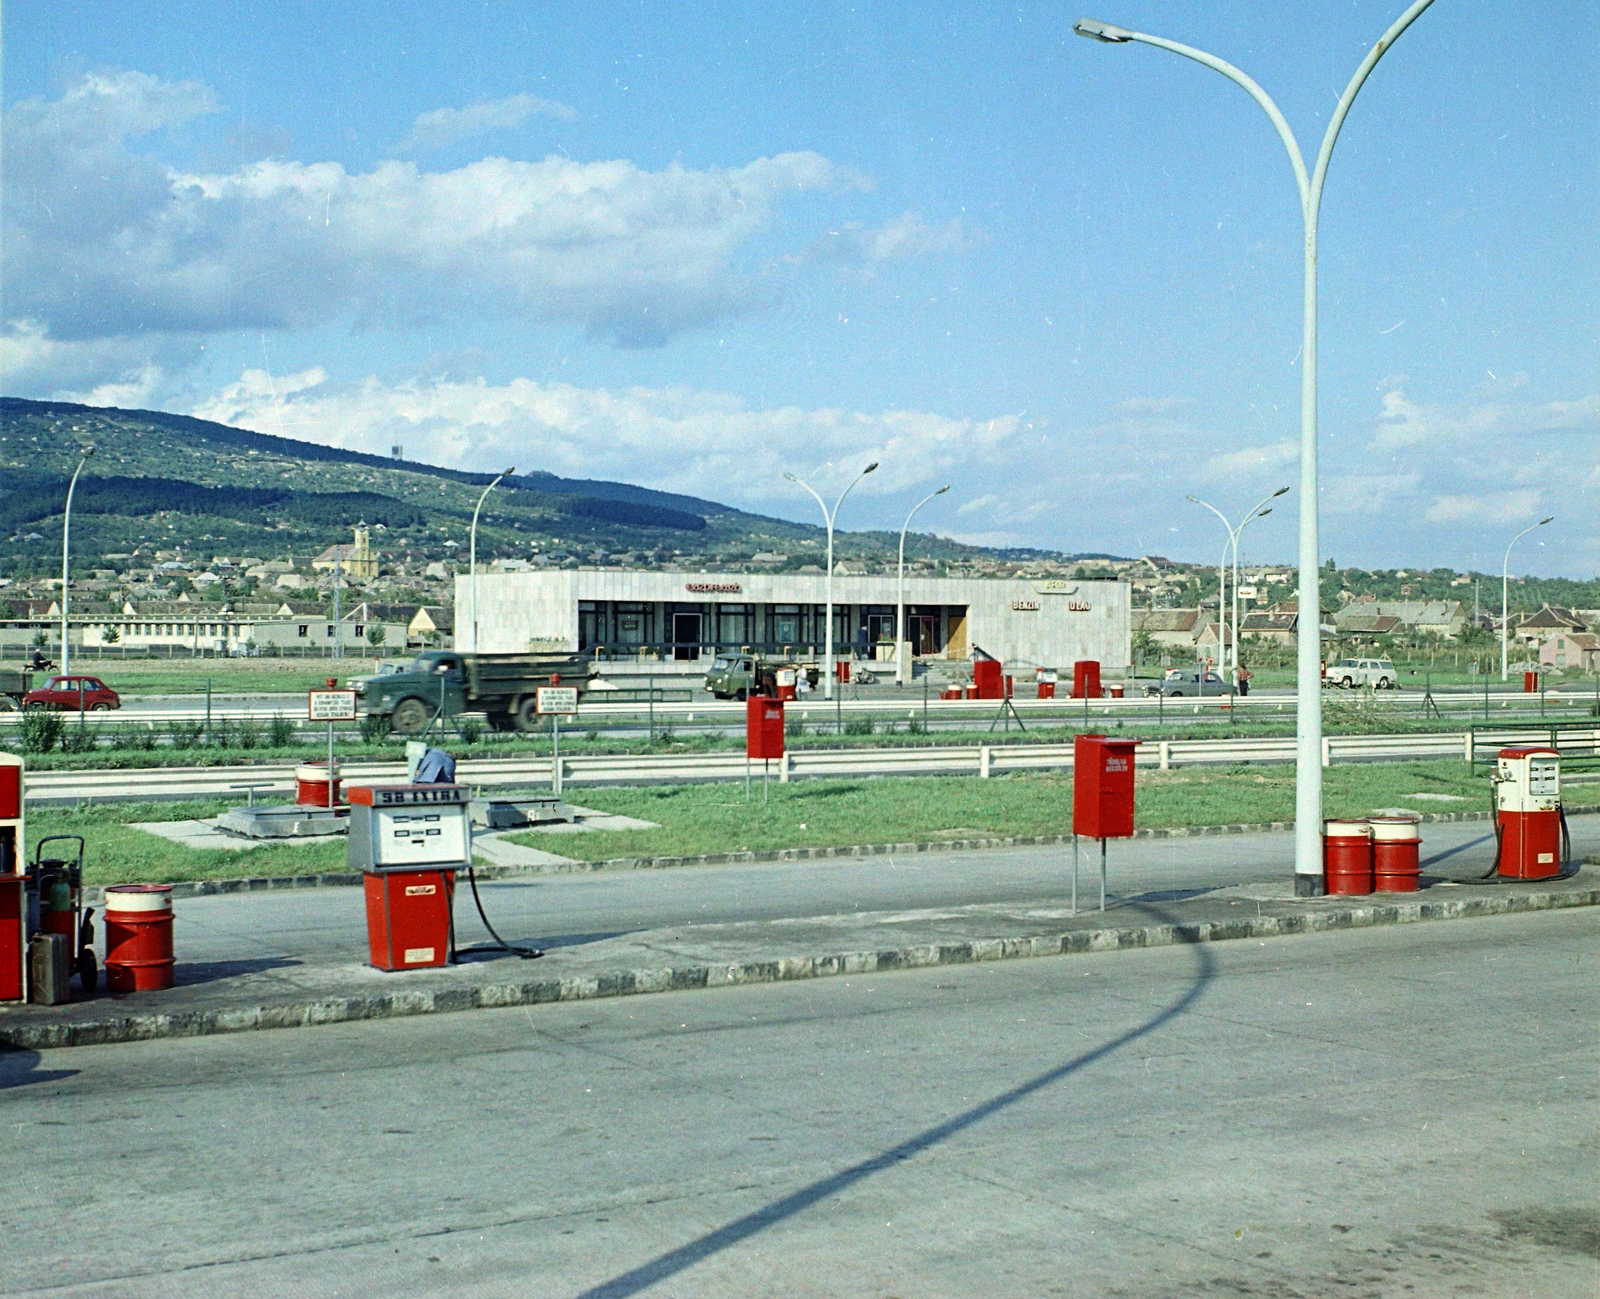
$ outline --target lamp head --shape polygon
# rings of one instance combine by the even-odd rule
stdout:
[[[515,466],[508,468],[502,472],[501,477],[513,476],[516,472]]]
[[[862,472],[862,477],[873,472],[879,467],[879,462],[871,462]]]
[[[96,448],[94,444],[90,444],[82,449],[81,456],[85,460],[95,454]]]
[[[1274,493],[1273,494],[1273,498],[1280,497],[1285,494],[1290,490],[1290,486],[1284,486]]]
[[[1191,494],[1186,494],[1185,499],[1193,503],[1201,503],[1197,497]]]
[[[1273,512],[1271,507],[1268,507],[1259,511],[1256,517],[1263,517]]]
[[[1542,526],[1552,521],[1553,521],[1554,516],[1548,516],[1540,521],[1540,522],[1537,526]]]
[[[785,471],[782,475],[783,478],[788,481],[798,483],[800,480],[791,472]]]
[[[944,494],[950,490],[950,485],[946,485],[938,489],[934,494],[935,496]]]
[[[1073,29],[1077,35],[1104,43],[1128,43],[1132,38],[1132,34],[1126,30],[1115,25],[1087,18],[1081,18],[1074,23]]]

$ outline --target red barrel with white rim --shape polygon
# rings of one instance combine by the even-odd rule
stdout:
[[[1391,815],[1368,818],[1372,829],[1372,847],[1375,890],[1383,892],[1409,892],[1418,890],[1420,871],[1420,819],[1415,816]]]
[[[341,770],[339,762],[335,759],[333,765],[333,786],[331,800],[329,792],[329,770],[327,761],[300,763],[296,768],[296,804],[329,807],[340,802]]]
[[[1327,820],[1324,826],[1324,860],[1327,895],[1365,895],[1373,892],[1373,863],[1372,828],[1366,820]]]
[[[105,972],[108,991],[116,993],[169,989],[174,985],[173,922],[170,884],[131,884],[106,887],[104,921],[106,940]]]

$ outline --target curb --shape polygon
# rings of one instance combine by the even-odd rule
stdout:
[[[1030,938],[997,938],[730,963],[693,964],[446,990],[325,998],[304,1002],[203,1011],[119,1016],[62,1024],[0,1025],[0,1047],[39,1050],[281,1028],[753,984],[961,964],[1281,936],[1600,905],[1600,888],[1564,892],[1514,893],[1458,901],[1375,904],[1217,922],[1083,929]]]
[[[488,880],[535,875],[560,875],[705,866],[836,859],[952,851],[969,851],[1027,846],[1068,846],[1074,839],[1069,835],[993,837],[959,840],[751,851],[679,857],[622,858],[520,867],[478,866],[478,878]],[[255,877],[173,882],[173,899],[257,891],[359,886],[363,881],[359,872],[325,872],[297,876]],[[1293,821],[1136,829],[1132,839],[1174,839],[1293,831]],[[1420,814],[1422,824],[1485,822],[1491,818],[1487,811]],[[84,889],[85,904],[103,904],[104,886],[93,886]],[[1600,812],[1600,804],[1566,808],[1569,816]]]

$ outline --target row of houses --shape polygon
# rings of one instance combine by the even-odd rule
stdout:
[[[228,602],[177,600],[124,602],[119,605],[84,601],[69,604],[68,635],[77,648],[118,647],[124,651],[183,651],[232,656],[277,651],[313,651],[381,647],[395,652],[453,643],[453,618],[449,606],[415,606],[359,601],[335,620],[323,603],[291,602]],[[50,643],[59,640],[61,608],[58,599],[14,602],[0,625],[0,646],[28,646],[42,633]]]

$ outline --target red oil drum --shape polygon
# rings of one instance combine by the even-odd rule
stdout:
[[[1110,697],[1116,699],[1120,699],[1124,697],[1125,689],[1123,685],[1113,685],[1108,687]]]
[[[298,764],[295,773],[297,791],[296,804],[326,807],[337,805],[340,801],[341,771],[339,761],[334,759],[332,801],[329,795],[328,764],[324,761]]]
[[[1381,892],[1409,892],[1418,890],[1420,873],[1419,852],[1421,843],[1418,819],[1407,816],[1371,817],[1374,889]]]
[[[1327,895],[1364,895],[1373,892],[1373,860],[1371,827],[1366,821],[1346,820],[1327,820],[1324,831],[1324,860]]]
[[[133,884],[106,887],[104,921],[106,937],[106,958],[104,964],[108,991],[115,993],[168,989],[174,985],[171,885]]]

